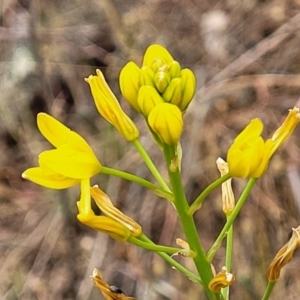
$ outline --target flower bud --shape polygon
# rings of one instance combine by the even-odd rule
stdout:
[[[181,78],[173,78],[170,83],[162,95],[165,101],[173,104],[177,106],[181,103],[182,97],[182,82]]]
[[[196,88],[196,79],[194,74],[191,70],[187,69],[183,69],[181,72],[182,88],[182,99],[180,104],[178,105],[181,111],[185,111],[194,96]]]
[[[137,112],[141,112],[137,104],[137,96],[140,85],[139,84],[140,69],[135,63],[131,62],[128,62],[123,68],[120,73],[119,80],[120,89],[123,96]]]
[[[169,73],[165,71],[159,71],[155,74],[154,78],[154,82],[157,89],[160,93],[163,93],[168,85],[171,79]]]
[[[170,53],[169,53],[167,49],[162,46],[157,44],[153,44],[148,47],[145,53],[143,62],[143,66],[153,66],[153,63],[157,60],[159,60],[163,62],[163,64],[169,64],[174,60]]]
[[[138,96],[138,104],[144,116],[147,117],[152,109],[157,105],[157,104],[165,102],[164,101],[159,94],[156,89],[150,86],[142,86],[139,91]]]
[[[177,61],[173,61],[169,66],[169,72],[172,79],[175,78],[181,77],[180,76],[181,72],[181,68],[179,63]]]
[[[85,81],[90,85],[91,92],[93,96],[97,109],[101,116],[114,126],[123,136],[126,140],[131,141],[135,140],[139,136],[139,132],[136,126],[130,118],[126,114],[122,109],[118,101],[106,82],[104,77],[101,71],[97,69],[97,76],[90,75]]]
[[[153,71],[155,73],[164,68],[165,65],[163,61],[159,59],[157,59],[152,63],[151,68]]]
[[[158,136],[163,142],[169,145],[175,145],[180,139],[182,133],[183,127],[183,123],[182,114],[178,107],[172,104],[166,103],[160,103],[153,108],[148,117],[148,123],[150,127]]]
[[[139,78],[139,85],[142,86],[146,85],[150,86],[154,86],[154,81],[153,83],[154,78],[154,74],[153,70],[149,67],[142,67],[140,71]]]

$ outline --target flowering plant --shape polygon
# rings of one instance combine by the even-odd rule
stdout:
[[[98,112],[129,142],[135,147],[155,179],[156,184],[132,174],[101,165],[90,146],[80,135],[69,129],[54,118],[44,113],[37,114],[38,127],[42,134],[55,148],[41,153],[38,159],[39,167],[29,168],[23,173],[23,177],[47,188],[62,189],[80,185],[81,195],[77,203],[78,213],[78,221],[117,240],[130,243],[156,253],[177,270],[198,284],[202,286],[208,299],[229,299],[229,287],[235,282],[235,277],[231,270],[231,260],[233,249],[233,224],[255,183],[267,170],[270,160],[275,152],[288,138],[293,132],[300,120],[299,108],[291,109],[286,119],[270,139],[264,140],[261,136],[264,124],[258,119],[251,120],[249,124],[234,140],[227,153],[227,162],[219,158],[216,162],[222,176],[211,184],[190,204],[187,200],[181,177],[181,148],[180,141],[184,128],[184,115],[196,91],[196,78],[190,69],[182,69],[180,65],[165,48],[159,45],[151,45],[146,51],[141,68],[132,61],[125,65],[120,74],[120,88],[124,97],[137,112],[143,115],[154,141],[162,151],[165,159],[168,178],[162,176],[139,140],[140,133],[136,125],[123,110],[117,99],[107,84],[101,71],[97,70],[95,75],[90,75],[86,80],[90,87]],[[143,231],[141,225],[115,207],[109,196],[97,186],[90,187],[90,179],[99,172],[135,182],[170,202],[178,215],[186,241],[178,239],[177,243],[181,248],[155,244]],[[193,215],[200,209],[205,198],[217,187],[221,187],[223,210],[226,217],[226,221],[222,230],[210,249],[205,249],[197,230]],[[299,227],[294,229],[292,238],[278,253],[269,267],[268,276],[269,283],[262,299],[268,299],[284,265],[290,261],[296,248],[300,245]],[[102,292],[106,299],[134,299],[111,287],[104,281],[100,273],[96,269],[92,278],[95,284]],[[227,239],[224,266],[218,273],[213,266],[214,257],[225,237]],[[233,178],[247,178],[248,182],[237,203],[230,183]],[[173,254],[179,254],[194,261],[196,272],[191,271],[173,259]],[[92,208],[92,200],[101,211],[103,215],[97,215]]]

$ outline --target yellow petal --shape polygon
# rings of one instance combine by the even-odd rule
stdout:
[[[123,225],[108,217],[102,216],[98,216],[89,214],[89,215],[82,214],[78,214],[77,217],[80,222],[96,230],[107,234],[113,238],[124,242],[128,239],[131,234],[130,235],[130,230]]]
[[[65,177],[56,173],[49,174],[49,173],[46,174],[43,169],[39,167],[34,167],[36,168],[30,168],[25,171],[22,175],[22,177],[42,186],[53,189],[63,189],[71,187],[76,185],[79,184],[80,180],[78,179],[71,178]]]
[[[142,233],[142,229],[140,225],[135,221],[115,207],[109,198],[107,194],[106,194],[100,189],[96,186],[95,186],[90,189],[91,191],[91,195],[102,212],[107,216],[121,224],[122,224],[130,230],[131,234],[132,235],[136,237],[141,235]]]
[[[234,143],[237,147],[239,147],[246,142],[251,138],[255,137],[259,137],[261,135],[263,128],[263,124],[261,120],[257,118],[252,120],[251,121],[239,135],[235,138]]]
[[[182,113],[178,107],[172,104],[166,103],[160,103],[153,108],[148,117],[148,122],[150,127],[159,137],[163,142],[169,145],[173,145],[177,143],[180,139],[182,132],[183,128],[183,124]]]
[[[64,145],[69,144],[73,148],[79,151],[90,153],[94,153],[88,144],[80,135],[73,131],[72,131],[67,127],[53,117],[45,113],[39,113],[37,117],[37,124],[39,129],[42,134],[54,147],[58,148]]]
[[[187,69],[183,69],[181,72],[182,86],[182,90],[183,94],[181,102],[179,106],[179,107],[181,111],[185,111],[193,98],[196,90],[196,79],[194,74],[191,70]]]
[[[156,89],[151,86],[142,86],[139,91],[138,96],[138,104],[144,116],[147,117],[151,111],[157,104],[161,103],[165,102],[164,101],[157,91]]]
[[[39,164],[43,169],[44,165],[47,169],[50,169],[59,174],[63,175],[63,176],[77,179],[90,178],[100,172],[101,166],[99,162],[94,155],[91,155],[87,153],[73,151],[67,147],[60,147],[59,149],[44,151],[39,156]]]
[[[89,83],[91,90],[97,109],[102,117],[103,117],[117,129],[128,141],[132,141],[139,136],[139,132],[136,126],[133,122],[125,113],[122,109],[119,103],[106,82],[104,77],[100,70],[97,70],[97,76],[90,76],[85,80]]]
[[[140,68],[133,62],[128,62],[123,68],[120,73],[119,80],[120,89],[123,96],[137,112],[141,112],[138,106],[137,101],[137,96],[140,85],[139,84]]]
[[[143,65],[144,66],[149,66],[151,67],[154,61],[158,59],[163,61],[164,64],[169,64],[174,60],[170,53],[169,53],[167,49],[162,46],[157,44],[152,44],[154,45],[149,46],[146,51],[144,56]]]
[[[89,216],[92,217],[94,216],[94,212],[92,211],[91,204],[90,184],[90,179],[82,179],[80,183],[80,190],[81,194],[80,199],[77,203],[79,214],[83,214],[84,215],[88,218]]]
[[[300,117],[299,108],[295,107],[294,108],[290,110],[288,115],[287,117],[281,126],[276,130],[271,139],[274,142],[272,152],[271,156],[284,142],[285,142],[288,137],[292,134],[300,120]]]

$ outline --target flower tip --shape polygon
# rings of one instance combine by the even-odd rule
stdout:
[[[295,106],[294,108],[289,110],[293,115],[295,115],[296,118],[300,119],[300,115],[299,108]]]
[[[103,74],[101,70],[100,69],[96,69],[96,73],[98,75],[96,76],[103,77]]]

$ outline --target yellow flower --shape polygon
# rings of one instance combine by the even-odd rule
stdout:
[[[90,85],[91,92],[95,102],[98,112],[122,134],[127,141],[132,141],[138,138],[139,132],[136,126],[133,122],[125,113],[122,109],[118,101],[105,80],[104,76],[100,70],[96,70],[97,76],[90,75],[90,76],[84,80]]]
[[[74,131],[72,131],[53,117],[45,113],[38,113],[37,120],[38,128],[42,134],[56,149],[43,151],[39,156],[39,167],[29,168],[22,175],[22,177],[42,186],[55,189],[64,189],[79,184],[82,179],[90,178],[101,171],[101,165],[93,151],[84,139]]]
[[[175,145],[180,139],[182,132],[183,128],[183,124],[182,113],[178,107],[172,104],[164,103],[160,103],[155,106],[151,111],[148,117],[148,123],[150,127],[153,131],[161,140],[163,142],[169,145]]]
[[[137,237],[141,235],[142,231],[142,229],[140,225],[135,221],[123,213],[113,205],[107,194],[106,194],[100,189],[96,186],[95,186],[91,188],[91,195],[97,205],[102,212],[107,216],[112,219],[121,224],[130,230],[131,235]]]
[[[263,129],[263,125],[260,119],[253,119],[248,126],[238,135],[229,149],[227,155],[227,160],[229,167],[229,171],[232,177],[249,178],[259,178],[264,174],[268,166],[269,161],[275,152],[293,132],[300,120],[299,109],[295,107],[289,111],[289,113],[283,124],[276,130],[271,139],[264,141],[261,135]]]
[[[81,186],[81,197],[77,204],[79,213],[76,218],[82,223],[98,231],[103,232],[107,234],[113,238],[125,242],[131,236],[137,236],[141,235],[142,231],[141,226],[133,220],[114,207],[108,196],[101,190],[96,186],[90,188],[83,180]],[[100,209],[106,216],[99,216],[95,215],[91,207],[91,194],[95,202]]]
[[[120,89],[123,96],[137,112],[141,113],[141,110],[138,105],[137,101],[137,97],[140,86],[139,81],[140,72],[140,68],[133,62],[128,62],[123,68],[120,73],[119,80]]]
[[[142,86],[139,91],[138,96],[138,103],[141,110],[144,116],[147,117],[151,111],[156,105],[160,103],[164,103],[164,101],[155,88],[151,86]]]
[[[161,46],[156,44],[153,45],[149,46],[145,53],[142,66],[140,69],[135,63],[130,62],[124,66],[120,74],[120,89],[125,99],[131,104],[134,109],[140,113],[143,113],[147,117],[144,112],[145,108],[150,106],[144,101],[141,103],[139,96],[139,90],[146,86],[147,87],[152,87],[162,99],[162,101],[176,105],[183,113],[187,108],[194,95],[196,87],[196,80],[193,72],[188,69],[181,70],[180,64],[174,60],[168,50]],[[152,100],[151,105],[154,104]],[[147,113],[149,114],[148,108]]]
[[[130,230],[120,223],[109,217],[105,216],[99,216],[95,215],[91,207],[91,197],[89,180],[81,180],[81,195],[80,199],[77,203],[79,213],[76,218],[82,223],[96,230],[107,234],[111,237],[118,240],[125,242],[129,238],[130,234]]]

